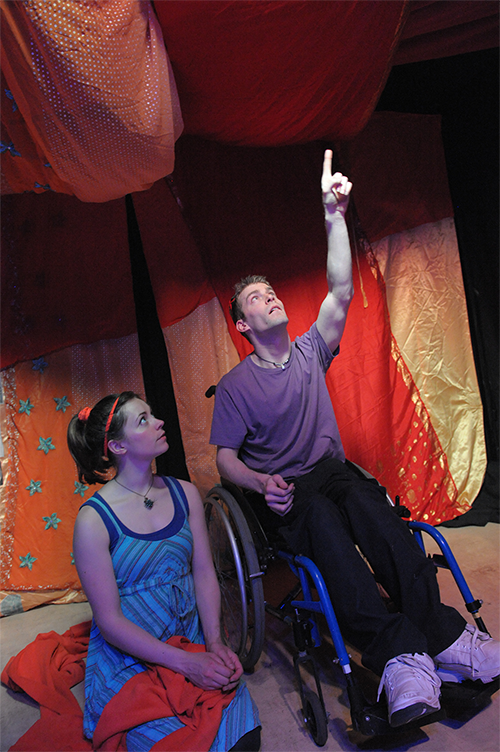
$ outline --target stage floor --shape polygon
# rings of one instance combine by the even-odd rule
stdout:
[[[326,641],[318,653],[322,685],[329,718],[329,736],[324,751],[369,749],[374,750],[408,750],[420,744],[425,752],[497,752],[500,748],[500,691],[493,695],[492,703],[468,721],[446,719],[430,724],[415,732],[385,739],[371,740],[362,739],[350,730],[350,718],[343,678],[339,668],[331,664],[333,652]],[[260,711],[262,724],[262,752],[307,752],[318,749],[304,728],[301,717],[299,696],[295,685],[292,660],[293,644],[288,626],[268,615],[266,619],[266,639],[263,653],[254,671],[245,678]],[[484,527],[442,528],[474,596],[484,601],[481,613],[488,629],[496,639],[500,639],[499,599],[500,581],[500,525],[490,523]],[[73,625],[89,619],[91,615],[88,603],[70,605],[44,606],[25,613],[5,617],[0,620],[1,650],[1,668],[39,633],[53,630],[62,633]],[[2,685],[0,692],[1,731],[0,752],[6,752],[39,717],[38,706],[25,695],[13,693]],[[458,608],[465,615],[460,594],[449,572],[441,570],[438,575],[443,601]],[[267,574],[264,581],[267,601],[273,602],[279,595],[287,575],[279,568]],[[370,700],[376,695],[377,678],[360,666],[356,672]],[[74,688],[77,699],[83,703],[83,685]],[[359,665],[359,655],[351,651],[354,662]],[[438,550],[430,543],[429,551]]]

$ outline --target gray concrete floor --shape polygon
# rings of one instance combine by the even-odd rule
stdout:
[[[337,666],[332,664],[333,651],[326,639],[318,654],[322,685],[329,717],[329,736],[324,751],[369,749],[406,750],[419,746],[426,752],[500,752],[500,692],[495,694],[490,705],[466,722],[447,719],[426,726],[414,733],[398,735],[384,741],[363,739],[350,730],[350,715],[342,676]],[[247,683],[260,711],[262,723],[262,752],[305,752],[318,749],[302,725],[299,696],[296,689],[291,658],[293,644],[288,627],[272,617],[267,615],[264,651],[253,673],[247,676]],[[475,597],[485,601],[481,612],[488,629],[496,639],[500,639],[499,596],[500,526],[490,523],[485,527],[454,528],[442,530],[452,549]],[[2,669],[9,659],[35,638],[38,633],[54,630],[62,634],[71,626],[90,618],[90,609],[87,603],[46,607],[0,619],[1,652],[0,665]],[[2,686],[0,690],[1,735],[0,752],[6,752],[39,717],[38,705],[24,695],[12,692]],[[449,572],[441,570],[438,574],[443,601],[464,612],[461,597]],[[359,666],[359,655],[351,650],[355,670],[370,700],[376,692],[377,678]],[[270,572],[265,582],[266,598],[284,583],[283,572]],[[74,690],[76,697],[83,702],[83,687],[79,684]],[[428,551],[437,550],[432,542]]]

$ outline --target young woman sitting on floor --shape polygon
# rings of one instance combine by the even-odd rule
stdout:
[[[79,478],[87,484],[104,483],[103,487],[81,506],[75,525],[73,551],[78,574],[93,611],[85,684],[84,734],[97,746],[118,733],[122,743],[135,752],[156,748],[178,750],[203,749],[223,752],[260,749],[259,715],[243,680],[240,660],[222,641],[220,631],[220,593],[214,569],[200,495],[191,483],[153,474],[152,461],[169,449],[162,422],[154,417],[147,403],[130,391],[105,397],[92,408],[85,408],[72,418],[68,430],[68,446],[78,468]],[[113,468],[115,476],[105,483]]]

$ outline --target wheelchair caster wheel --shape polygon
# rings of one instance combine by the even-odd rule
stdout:
[[[326,714],[322,704],[318,696],[311,690],[304,688],[303,697],[303,715],[305,724],[314,742],[319,746],[325,746],[328,736],[328,731]]]

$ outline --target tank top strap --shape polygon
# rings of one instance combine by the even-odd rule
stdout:
[[[162,476],[168,487],[174,502],[174,505],[180,504],[180,505],[184,512],[187,519],[189,516],[189,506],[184,490],[179,482],[176,478],[169,476]]]
[[[98,514],[99,514],[105,525],[110,538],[110,548],[113,548],[121,533],[121,530],[116,519],[112,515],[107,504],[98,494],[89,498],[80,508],[87,506],[93,507]]]

